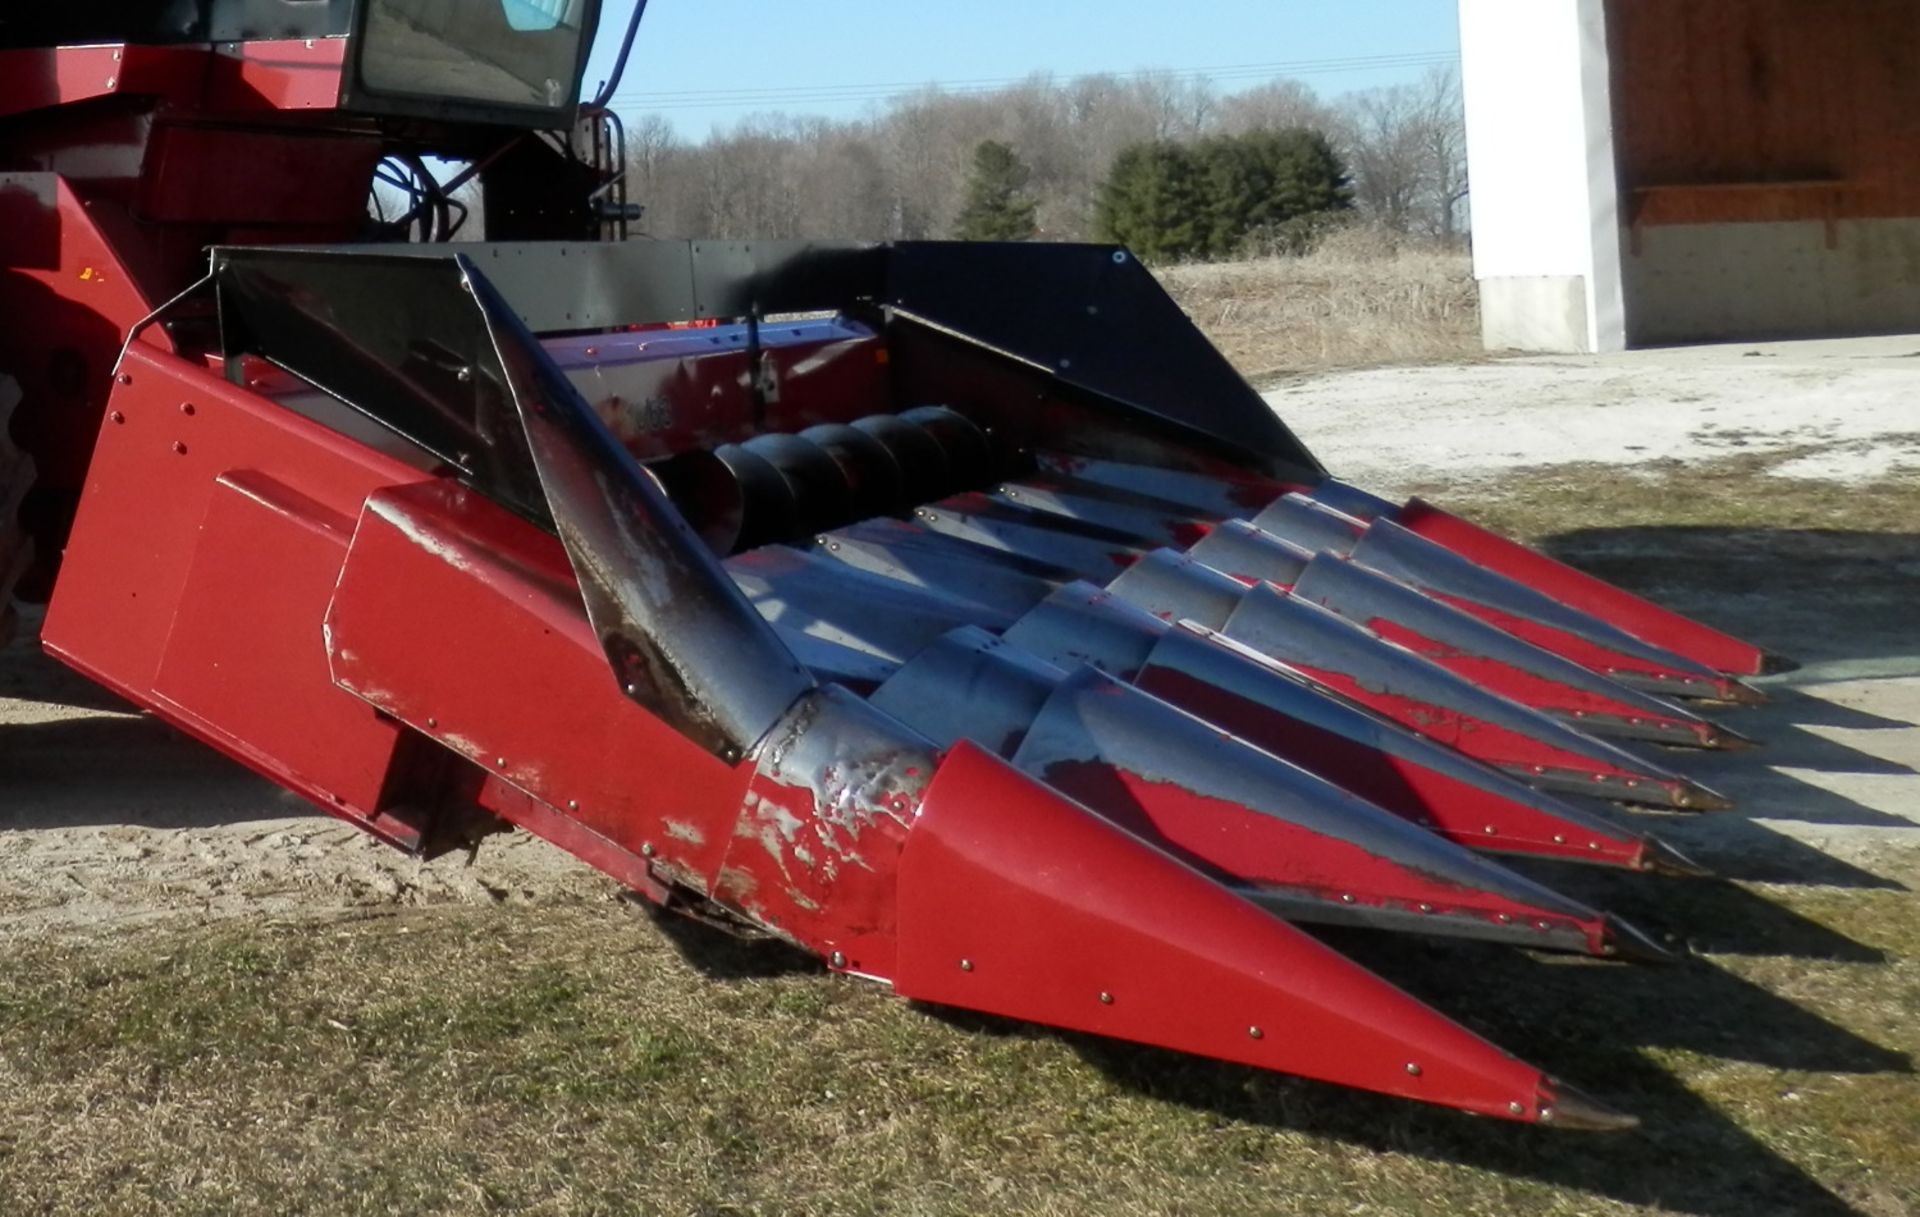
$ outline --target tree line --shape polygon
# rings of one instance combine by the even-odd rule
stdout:
[[[1303,83],[1283,80],[1232,94],[1171,74],[1081,77],[1061,83],[1043,75],[995,92],[961,94],[929,89],[896,98],[865,118],[842,120],[772,114],[755,116],[697,141],[685,138],[660,114],[629,116],[629,196],[647,208],[641,229],[651,236],[891,239],[1037,236],[1056,240],[1118,239],[1158,259],[1213,258],[1300,247],[1325,216],[1346,212],[1396,231],[1450,241],[1465,233],[1465,145],[1457,74],[1444,68],[1415,83],[1322,99]]]

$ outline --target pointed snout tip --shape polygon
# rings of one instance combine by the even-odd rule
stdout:
[[[1558,1128],[1575,1131],[1620,1132],[1637,1129],[1641,1122],[1637,1116],[1611,1108],[1575,1088],[1556,1082],[1552,1101],[1542,1106],[1539,1122]]]
[[[1799,670],[1802,665],[1792,658],[1770,651],[1762,651],[1760,658],[1758,675],[1767,676],[1784,674]]]
[[[1614,916],[1604,918],[1605,932],[1605,949],[1608,958],[1627,962],[1670,965],[1680,963],[1685,957],[1684,949],[1674,950],[1656,941],[1650,936],[1629,923]]]
[[[1695,782],[1687,782],[1678,789],[1674,796],[1674,806],[1680,810],[1694,812],[1715,812],[1732,810],[1736,805],[1733,800],[1708,787]]]
[[[1658,837],[1648,836],[1642,852],[1640,862],[1641,868],[1652,873],[1689,878],[1714,878],[1716,873]]]
[[[1711,749],[1722,751],[1746,751],[1756,749],[1762,746],[1760,741],[1717,723],[1712,723],[1704,739],[1706,746]]]

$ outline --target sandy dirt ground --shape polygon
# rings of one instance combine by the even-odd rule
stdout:
[[[31,614],[20,637],[0,654],[0,936],[144,926],[163,919],[328,917],[400,903],[611,900],[615,885],[525,835],[490,837],[478,851],[421,863],[359,834],[104,694],[37,652]],[[1688,462],[1759,450],[1781,454],[1774,475],[1847,481],[1920,473],[1920,337],[1894,340],[1641,353],[1600,359],[1539,359],[1334,374],[1291,383],[1270,395],[1277,409],[1333,470],[1389,496],[1432,482],[1496,484],[1503,475],[1573,462],[1636,465],[1654,455]],[[1710,607],[1718,620],[1807,661],[1804,669],[1778,680],[1774,704],[1738,717],[1739,729],[1769,741],[1760,763],[1752,756],[1687,757],[1674,763],[1740,800],[1741,812],[1674,821],[1662,830],[1735,878],[1793,874],[1804,882],[1871,869],[1885,851],[1920,846],[1920,612],[1888,611],[1835,620],[1813,588],[1798,583],[1785,593],[1747,593],[1702,606],[1676,591],[1679,609]],[[1920,580],[1913,537],[1885,559]]]

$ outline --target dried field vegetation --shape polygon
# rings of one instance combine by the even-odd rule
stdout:
[[[1346,367],[1480,359],[1477,299],[1469,254],[1366,226],[1332,232],[1305,255],[1161,268],[1160,281],[1219,348],[1258,386],[1292,375]]]

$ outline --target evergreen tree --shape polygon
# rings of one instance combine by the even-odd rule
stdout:
[[[1098,238],[1126,244],[1147,261],[1234,257],[1246,252],[1250,244],[1289,245],[1288,235],[1352,207],[1346,169],[1323,134],[1305,129],[1286,129],[1216,137],[1188,147],[1166,143],[1134,145],[1118,155],[1101,193],[1096,220]]]
[[[1096,239],[1123,244],[1147,262],[1165,262],[1205,256],[1208,248],[1207,195],[1202,165],[1189,148],[1169,142],[1133,145],[1119,154],[1100,193],[1096,214]]]
[[[1024,192],[1031,175],[1029,169],[1009,145],[988,139],[976,147],[964,205],[957,216],[954,235],[962,241],[1016,241],[1034,236],[1037,202]]]
[[[1250,241],[1273,245],[1290,227],[1352,207],[1352,196],[1345,166],[1322,133],[1302,128],[1258,130],[1234,137],[1217,137],[1200,144],[1196,154],[1207,167],[1207,254],[1222,259],[1244,254]]]

